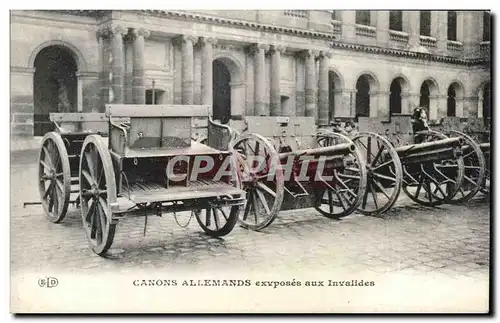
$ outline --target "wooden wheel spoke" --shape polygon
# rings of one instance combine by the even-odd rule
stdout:
[[[370,185],[370,189],[373,199],[375,206],[376,209],[378,209],[378,202],[376,190],[375,191],[374,186],[372,182]]]
[[[229,218],[228,217],[226,213],[223,208],[219,208],[219,210],[223,216],[226,222],[227,222]]]
[[[332,213],[333,213],[333,206],[334,208],[333,201],[333,196],[331,190],[327,190],[328,196],[329,212]]]
[[[358,173],[360,172],[360,169],[358,168],[346,167],[345,170],[346,170]]]
[[[249,192],[247,197],[247,201],[245,206],[243,218],[244,222],[248,217],[248,215],[253,204],[252,203],[253,196],[253,192]]]
[[[257,188],[256,193],[257,195],[260,201],[260,202],[263,206],[265,211],[268,216],[272,213],[271,212],[268,205],[267,201],[264,196],[262,192],[258,189]]]
[[[382,154],[384,150],[384,147],[380,147],[379,143],[378,142],[377,140],[378,149],[379,149],[372,162],[371,163],[372,168],[376,163]]]
[[[427,184],[428,190],[428,194],[432,196],[432,192],[430,186],[431,182],[435,184],[437,189],[443,194],[443,197],[446,197],[447,195],[442,189],[440,186],[442,183],[440,183],[433,177],[429,174],[427,172],[423,171],[423,172],[428,179]]]
[[[259,182],[257,184],[257,188],[258,188],[264,191],[275,198],[276,198],[276,194],[273,190],[263,183]]]
[[[96,218],[95,222],[96,226],[96,239],[99,244],[102,240],[103,233],[105,226],[103,223],[103,218],[101,210],[99,204],[98,207],[96,209]]]
[[[256,200],[254,197],[252,200],[252,205],[254,212],[254,218],[256,225],[258,222],[258,210]]]
[[[44,201],[45,200],[51,192],[53,187],[54,183],[55,182],[51,181],[48,187],[43,196]]]
[[[96,176],[94,172],[94,161],[93,163],[92,157],[88,151],[84,152],[84,153],[88,168],[88,170],[89,174],[90,172],[91,178]],[[88,183],[93,183],[93,179],[92,182],[88,181],[90,182]]]
[[[82,172],[81,170],[83,176],[87,182],[91,185],[95,184],[93,177],[92,177],[87,170],[83,169],[82,168]]]
[[[44,159],[50,163],[50,166],[45,166],[50,169],[52,168],[52,164],[50,160],[50,152],[49,152],[47,147],[46,146],[42,146],[42,149],[44,153],[44,158],[48,158],[48,160],[46,159]]]
[[[423,173],[422,174],[421,172],[420,177],[417,188],[415,195],[416,198],[417,196],[417,199],[419,195],[425,179],[425,177]]]
[[[342,173],[338,173],[338,177],[341,178],[339,177],[345,178],[357,180],[359,180],[359,177],[357,176],[344,174]]]
[[[386,166],[394,162],[393,161],[392,159],[390,160],[389,160],[381,164],[380,164],[373,168],[373,170],[377,170],[378,169]]]
[[[396,179],[388,176],[377,173],[374,172],[373,175],[374,176],[378,178],[380,178],[392,181],[392,182],[396,182]]]
[[[220,227],[220,222],[218,210],[215,208],[211,211],[213,211],[214,219],[216,230],[220,230],[221,226]]]
[[[91,201],[91,205],[90,205],[86,215],[85,214],[85,219],[87,223],[89,223],[91,222],[91,218],[94,212],[94,208],[96,207],[96,203],[94,199],[89,200]]]
[[[465,179],[469,182],[473,184],[475,186],[479,185],[478,184],[478,183],[472,180],[469,176],[465,175],[464,174],[464,179]]]
[[[373,180],[373,184],[383,193],[381,194],[384,194],[387,199],[390,199],[390,196],[386,193],[385,189],[380,183],[375,180]]]
[[[52,167],[48,165],[44,160],[40,160],[40,165],[41,163],[43,167],[44,166],[45,168],[50,170],[51,168]]]
[[[346,189],[348,193],[354,196],[355,199],[357,197],[357,193],[356,195],[340,178],[339,179],[340,175],[345,175],[337,172],[335,172],[334,175],[336,177],[337,183],[341,185]],[[355,176],[349,178],[359,180],[359,177],[353,177]]]
[[[95,206],[91,215],[91,239],[95,239],[96,238],[97,224],[98,219],[96,219],[98,211],[97,210],[97,204],[96,207]]]
[[[365,208],[367,203],[368,193],[368,189],[366,189],[363,195],[362,206],[362,208]]]
[[[334,193],[338,198],[340,203],[343,209],[346,210],[348,209],[348,205],[346,206],[345,202],[342,198],[341,194],[335,190],[334,189]]]
[[[464,166],[465,169],[472,169],[481,170],[481,167],[477,166]]]
[[[208,208],[207,210],[206,208],[206,217],[205,221],[206,221],[205,223],[206,227],[210,227],[211,225],[211,217],[212,209]]]

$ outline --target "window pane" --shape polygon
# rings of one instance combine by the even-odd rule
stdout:
[[[331,13],[331,19],[334,20],[340,20],[338,21],[342,20],[340,18],[340,12],[336,10],[332,10]]]
[[[392,30],[398,31],[402,31],[402,11],[390,11],[390,15],[389,19],[390,19],[389,29]]]
[[[491,20],[490,13],[486,11],[484,12],[483,13],[483,41],[490,41],[490,24]]]
[[[370,11],[356,11],[356,24],[365,25],[369,26],[370,24]]]
[[[429,11],[420,11],[420,35],[427,36],[431,36],[431,12]]]
[[[447,39],[449,40],[453,40],[453,41],[457,40],[457,25],[456,12],[454,11],[448,11],[448,35]]]

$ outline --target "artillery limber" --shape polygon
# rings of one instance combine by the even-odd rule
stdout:
[[[86,137],[93,134],[98,134],[102,136],[107,136],[108,130],[108,124],[104,113],[50,113],[50,119],[54,126],[53,131],[49,132],[43,137],[38,160],[38,185],[40,196],[40,202],[30,202],[24,204],[41,204],[49,220],[55,223],[62,222],[67,212],[69,204],[79,205],[79,177],[78,177],[81,148]]]
[[[491,158],[490,147],[490,134],[489,125],[484,118],[470,118],[446,117],[431,125],[432,130],[441,132],[450,137],[462,137],[466,142],[463,148],[463,156],[465,167],[464,182],[458,194],[455,196],[454,201],[459,202],[466,201],[476,195],[479,190],[489,195]]]
[[[210,236],[222,236],[231,232],[237,222],[239,211],[245,200],[245,193],[241,188],[240,177],[237,172],[235,157],[227,150],[217,150],[191,140],[192,116],[208,116],[208,106],[157,106],[153,109],[145,106],[127,105],[107,105],[104,124],[109,131],[101,133],[95,130],[88,132],[78,130],[78,141],[70,141],[69,130],[63,133],[69,144],[57,134],[49,134],[46,138],[55,138],[54,143],[42,146],[40,171],[43,182],[51,176],[49,187],[43,186],[43,197],[55,193],[44,193],[59,190],[47,206],[59,205],[63,193],[68,192],[58,177],[70,178],[69,157],[63,154],[68,146],[76,159],[79,155],[76,179],[79,185],[79,200],[83,224],[90,246],[95,253],[102,255],[111,247],[119,219],[125,216],[145,216],[146,222],[148,216],[189,211],[194,214],[201,228]],[[57,145],[57,154],[47,146]],[[64,162],[66,166],[58,166]]]
[[[390,120],[386,118],[368,117],[357,117],[357,128],[362,131],[354,131],[349,135],[361,151],[367,170],[367,188],[358,209],[362,213],[366,215],[381,215],[393,206],[397,200],[402,189],[408,197],[417,203],[428,206],[435,206],[450,202],[459,190],[464,176],[464,166],[461,147],[465,144],[461,137],[449,138],[440,133],[429,131],[413,133],[411,115],[393,115]],[[415,135],[420,136],[420,142],[415,142]],[[338,126],[335,132],[342,128]]]
[[[206,140],[209,146],[219,149],[229,149],[237,158],[242,175],[242,187],[246,192],[247,203],[239,218],[240,223],[245,229],[260,230],[270,225],[276,218],[280,210],[310,207],[314,207],[324,216],[337,219],[348,215],[356,210],[365,191],[366,181],[366,170],[358,149],[349,138],[344,137],[342,143],[328,144],[333,139],[338,138],[335,134],[317,134],[314,117],[282,117],[248,116],[241,120],[232,120],[228,126],[208,120],[208,136]]]

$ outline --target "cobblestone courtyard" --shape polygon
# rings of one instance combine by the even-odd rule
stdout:
[[[148,217],[147,231],[144,237],[144,218],[127,218],[120,221],[114,243],[107,259],[96,256],[88,249],[79,211],[72,208],[63,223],[56,225],[45,219],[41,206],[22,207],[22,201],[38,201],[38,195],[35,185],[36,172],[33,154],[23,153],[13,157],[11,164],[11,269],[13,275],[25,271],[45,271],[63,268],[67,271],[82,274],[109,270],[122,273],[135,270],[189,270],[233,268],[244,268],[249,271],[291,271],[303,268],[354,273],[362,271],[383,274],[431,275],[487,284],[489,279],[490,209],[489,201],[480,195],[465,205],[447,205],[437,208],[429,208],[414,204],[402,194],[396,206],[386,214],[385,218],[366,217],[355,214],[340,221],[333,221],[321,216],[311,209],[283,212],[273,224],[262,232],[255,232],[236,227],[232,233],[222,239],[210,238],[204,234],[194,218],[187,227],[181,228],[170,215]],[[177,220],[181,224],[186,224],[190,216],[180,215]]]

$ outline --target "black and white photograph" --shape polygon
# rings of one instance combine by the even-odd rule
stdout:
[[[132,313],[183,314],[402,314],[487,314],[492,312],[492,183],[492,61],[493,13],[490,8],[377,10],[345,9],[191,9],[18,9],[9,11],[10,85],[10,171],[9,264],[11,314],[81,313],[110,314]]]

